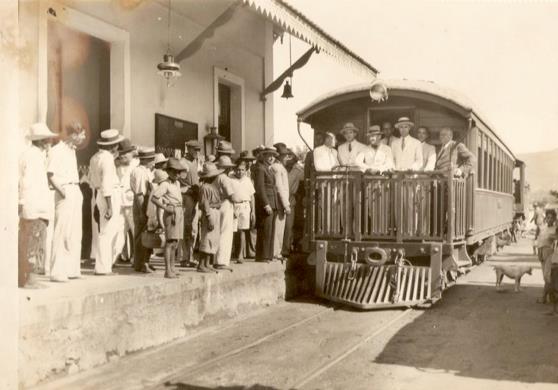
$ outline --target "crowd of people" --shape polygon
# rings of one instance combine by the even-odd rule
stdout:
[[[20,159],[19,208],[19,287],[32,286],[36,283],[33,273],[48,274],[53,283],[81,277],[82,208],[83,197],[79,184],[85,180],[92,190],[91,258],[95,260],[94,275],[111,275],[116,262],[124,259],[123,248],[133,246],[131,264],[136,272],[150,273],[156,270],[150,262],[154,249],[163,251],[166,278],[178,278],[175,262],[184,267],[194,267],[201,273],[231,271],[230,262],[242,263],[247,258],[254,258],[256,262],[284,261],[295,245],[295,212],[299,210],[304,168],[297,155],[283,143],[241,152],[237,158],[230,142],[220,141],[214,156],[202,156],[200,143],[196,140],[186,141],[184,157],[167,157],[151,148],[134,146],[115,129],[102,131],[97,141],[98,151],[91,157],[87,176],[79,178],[76,151],[85,138],[85,130],[78,124],[68,128],[64,137],[51,147],[58,135],[40,123],[31,126],[28,137],[32,143]],[[53,224],[52,234],[47,234],[49,224]],[[47,259],[47,243],[51,249]]]
[[[20,159],[20,221],[19,286],[27,285],[33,272],[47,273],[52,281],[62,282],[81,276],[82,208],[84,200],[79,184],[86,180],[92,192],[91,259],[95,259],[94,270],[95,275],[109,275],[118,260],[131,260],[135,272],[150,273],[156,269],[150,262],[154,250],[162,246],[165,262],[165,278],[177,278],[175,263],[183,267],[196,267],[197,271],[205,273],[231,269],[230,262],[242,263],[247,257],[259,262],[283,260],[297,244],[300,235],[293,234],[304,222],[303,198],[305,170],[330,171],[343,167],[367,172],[452,170],[456,176],[466,176],[472,168],[474,157],[463,144],[453,140],[453,130],[447,127],[440,130],[440,148],[438,152],[428,141],[430,133],[427,127],[416,128],[416,138],[411,135],[414,124],[408,117],[400,117],[392,128],[391,122],[370,126],[365,133],[366,145],[356,140],[360,131],[353,123],[346,123],[338,132],[346,141],[335,148],[336,134],[315,134],[316,149],[304,160],[283,143],[243,151],[237,156],[229,141],[220,141],[214,156],[203,156],[198,140],[187,141],[182,158],[166,157],[152,148],[136,147],[116,129],[104,130],[97,141],[98,151],[91,157],[87,174],[79,176],[75,149],[85,140],[85,130],[78,124],[68,127],[63,138],[51,147],[58,135],[50,131],[44,123],[31,126],[28,137],[32,144]],[[132,260],[122,253],[124,248],[132,247]]]

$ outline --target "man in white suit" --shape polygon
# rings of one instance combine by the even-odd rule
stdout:
[[[409,135],[410,131],[415,124],[407,117],[400,117],[394,126],[399,130],[401,137],[393,140],[391,147],[395,163],[395,170],[401,171],[408,170],[412,170],[417,171],[422,169],[423,163],[422,145],[417,139]]]
[[[421,142],[422,148],[423,158],[423,162],[422,169],[425,171],[430,171],[434,170],[436,163],[436,151],[434,146],[426,142],[430,135],[429,128],[422,126],[417,129],[417,139]]]
[[[359,129],[352,123],[348,121],[339,132],[345,137],[346,142],[342,144],[338,147],[338,157],[340,165],[347,166],[354,166],[356,165],[355,161],[358,154],[366,150],[366,146],[355,139],[359,131]]]

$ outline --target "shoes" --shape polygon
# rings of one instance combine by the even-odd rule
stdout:
[[[257,259],[254,261],[262,263],[270,263],[273,261],[269,259]]]
[[[97,276],[113,276],[117,274],[113,272],[103,273],[99,273],[95,272],[94,275]]]
[[[152,271],[156,271],[156,268],[151,264],[147,264],[147,267]]]
[[[216,272],[212,270],[202,266],[198,266],[196,270],[197,272],[204,273],[213,273]]]
[[[214,268],[218,270],[230,270],[228,271],[233,272],[233,269],[232,268],[225,265],[221,265],[217,264],[219,265],[214,265]]]
[[[140,268],[135,270],[136,272],[145,273],[153,273],[153,271],[146,265],[144,265],[144,266]]]
[[[51,282],[62,283],[68,282],[68,278],[51,277],[50,280]]]
[[[237,259],[233,260],[235,264],[243,264],[244,262],[240,259]]]

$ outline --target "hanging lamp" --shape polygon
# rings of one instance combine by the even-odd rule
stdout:
[[[168,9],[168,24],[167,51],[163,57],[163,61],[157,65],[158,73],[161,76],[165,79],[168,87],[172,86],[174,80],[181,76],[180,69],[180,65],[174,61],[174,56],[170,52],[170,45],[171,23],[171,0],[169,0]]]
[[[281,97],[287,99],[295,97],[292,93],[292,74],[291,72],[290,79],[290,84],[288,80],[286,80],[283,91]],[[289,69],[292,65],[292,48],[291,43],[292,45],[291,38],[291,34],[289,34]]]

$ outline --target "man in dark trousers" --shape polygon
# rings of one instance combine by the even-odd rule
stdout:
[[[259,158],[255,168],[255,188],[256,192],[255,196],[256,222],[257,233],[256,250],[256,261],[261,262],[271,262],[273,258],[273,232],[274,218],[277,210],[278,202],[274,175],[270,168],[273,163],[276,156],[278,155],[275,148],[271,147],[266,147],[259,152]]]
[[[441,148],[437,155],[435,169],[446,171],[450,170],[454,176],[465,177],[469,175],[474,165],[474,157],[464,144],[453,141],[453,132],[451,128],[447,127],[441,129],[440,134]]]

